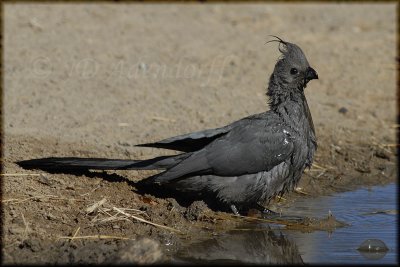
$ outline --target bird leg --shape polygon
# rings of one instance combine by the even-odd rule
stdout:
[[[269,209],[264,207],[261,205],[257,203],[255,206],[251,207],[248,208],[248,210],[254,209],[260,212],[262,216],[270,216],[277,215],[278,213],[273,211]],[[233,204],[229,206],[231,210],[235,215],[240,215],[240,213],[236,205]]]
[[[240,215],[240,214],[237,208],[233,203],[230,207],[232,211],[235,215]]]

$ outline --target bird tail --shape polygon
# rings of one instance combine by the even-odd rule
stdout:
[[[92,169],[93,170],[146,170],[167,169],[174,166],[184,158],[186,158],[186,154],[180,154],[178,155],[157,157],[152,159],[142,160],[127,160],[115,159],[95,158],[59,157],[54,157],[26,160],[17,162],[18,165],[26,169],[39,169],[47,171],[61,171],[65,170],[72,171],[80,171]]]

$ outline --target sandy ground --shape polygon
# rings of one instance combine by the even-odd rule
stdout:
[[[235,226],[237,222],[228,214],[210,211],[200,201],[183,208],[172,199],[161,199],[137,194],[132,183],[146,177],[150,172],[95,172],[82,175],[56,174],[24,170],[16,165],[14,161],[49,156],[68,156],[126,158],[146,158],[171,152],[133,147],[137,143],[149,142],[188,132],[221,126],[251,114],[262,112],[267,108],[265,92],[267,81],[279,54],[275,43],[265,45],[269,34],[275,34],[302,47],[310,63],[317,71],[320,79],[309,84],[306,93],[315,125],[319,146],[314,167],[304,175],[299,190],[306,194],[292,193],[271,205],[271,209],[282,210],[298,197],[314,197],[364,186],[389,183],[396,180],[396,67],[396,13],[394,4],[171,4],[5,4],[4,9],[4,48],[3,133],[3,172],[9,174],[33,174],[29,176],[2,176],[3,263],[49,263],[86,262],[97,263],[110,261],[151,262],[165,260],[179,248],[182,238],[188,240]],[[123,215],[121,211],[154,223],[174,228],[180,232],[163,228]],[[104,198],[105,202],[101,208],[91,213],[85,209]],[[61,237],[74,237],[73,241]]]

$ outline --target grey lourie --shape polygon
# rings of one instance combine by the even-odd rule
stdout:
[[[306,168],[311,166],[317,146],[314,127],[311,115],[304,93],[304,89],[309,81],[318,78],[316,71],[311,67],[299,46],[276,37],[273,41],[279,43],[279,50],[282,54],[278,60],[270,77],[267,92],[270,110],[265,112],[247,117],[220,128],[205,130],[173,137],[158,142],[137,145],[143,147],[154,147],[182,151],[181,154],[144,160],[131,160],[88,158],[59,158],[55,157],[20,161],[19,165],[25,168],[36,168],[50,171],[81,170],[95,169],[100,170],[121,170],[160,169],[164,171],[136,183],[138,188],[156,188],[169,192],[178,192],[190,198],[194,197],[204,200],[217,209],[224,210],[231,209],[234,213],[243,212],[251,208],[263,209],[262,204],[266,204],[275,196],[294,189]]]

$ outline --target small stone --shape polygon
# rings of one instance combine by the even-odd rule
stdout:
[[[14,218],[18,216],[16,212],[14,211],[16,210],[10,210],[9,213],[10,216]]]
[[[40,244],[39,240],[35,239],[28,239],[24,241],[19,245],[19,248],[23,249],[24,248],[30,249],[32,252],[36,252],[40,250]]]
[[[344,107],[342,107],[337,111],[342,114],[346,114],[348,111],[348,109]]]
[[[385,243],[382,241],[378,239],[366,239],[357,249],[357,250],[367,252],[385,252],[389,250]]]
[[[10,234],[17,235],[23,235],[21,234],[25,233],[25,229],[21,227],[12,227],[8,229],[8,231]]]
[[[132,241],[121,251],[117,255],[114,262],[121,264],[151,264],[159,262],[163,259],[163,253],[161,249],[160,245],[157,241],[147,238],[143,238],[136,241]]]
[[[375,152],[375,156],[383,159],[390,160],[390,155],[389,153],[382,149],[377,149]]]
[[[138,67],[139,67],[140,70],[146,71],[148,67],[147,64],[146,64],[142,62],[141,62]]]
[[[361,255],[367,259],[372,260],[378,260],[384,257],[389,249],[384,242],[378,239],[366,239],[357,249]]]
[[[38,181],[39,182],[45,185],[51,186],[50,185],[54,184],[55,183],[46,176],[47,175],[41,174],[40,175]]]
[[[50,213],[49,212],[46,216],[47,219],[50,220],[57,220],[57,217]]]

